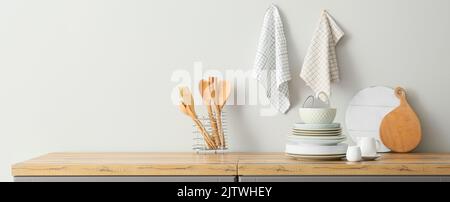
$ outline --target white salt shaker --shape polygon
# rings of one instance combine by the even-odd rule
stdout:
[[[362,155],[361,148],[358,146],[349,146],[347,152],[346,157],[348,161],[353,162],[358,162],[362,160]]]

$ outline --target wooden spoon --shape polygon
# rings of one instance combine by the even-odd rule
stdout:
[[[180,87],[179,89],[181,100],[181,104],[179,105],[180,111],[189,116],[194,122],[202,135],[203,136],[207,146],[210,149],[216,149],[215,143],[211,140],[210,136],[207,131],[199,120],[197,114],[196,115],[194,104],[194,100],[192,94],[189,89],[190,88],[184,87]]]
[[[218,130],[217,122],[213,113],[213,110],[211,105],[212,103],[211,86],[209,81],[205,80],[201,80],[199,83],[199,90],[207,109],[209,118],[210,120],[212,132],[212,136],[216,146],[219,147],[220,143],[220,138]]]
[[[180,87],[179,90],[181,101],[183,103],[189,107],[190,111],[195,113],[195,105],[193,96],[191,92],[188,87]]]
[[[395,152],[404,153],[413,151],[421,142],[422,136],[420,121],[418,117],[414,111],[409,104],[406,97],[406,91],[402,88],[398,87],[395,91],[396,95],[400,100],[400,106],[385,116],[380,127],[380,134],[382,142],[390,149]]]
[[[220,145],[223,149],[224,148],[226,144],[225,143],[224,133],[222,125],[222,111],[228,99],[231,94],[231,86],[230,82],[223,80],[213,79],[209,79],[213,81],[214,91],[212,94],[214,97],[213,96],[213,101],[215,106],[217,119],[218,123],[218,127],[220,135]]]

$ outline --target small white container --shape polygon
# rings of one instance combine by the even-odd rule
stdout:
[[[362,159],[361,148],[358,146],[349,146],[347,152],[346,157],[349,162],[360,162]]]
[[[377,156],[377,150],[376,141],[374,138],[370,137],[362,137],[358,143],[358,146],[360,146],[363,158],[364,157],[372,157]]]

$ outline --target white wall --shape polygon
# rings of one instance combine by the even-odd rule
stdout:
[[[445,129],[449,122],[450,48],[450,1],[446,0],[38,0],[1,0],[0,5],[0,180],[10,180],[10,164],[41,154],[58,151],[191,151],[191,122],[171,104],[170,93],[175,84],[170,79],[173,71],[180,69],[192,70],[194,61],[202,61],[207,68],[250,70],[252,66],[264,12],[271,2],[278,4],[285,20],[292,72],[295,76],[291,84],[292,100],[294,108],[311,92],[297,76],[321,9],[328,8],[348,35],[339,46],[342,82],[334,87],[334,105],[339,108],[338,121],[342,121],[347,103],[358,90],[372,85],[403,86],[408,89],[410,101],[423,120],[424,140],[418,151],[450,152],[450,137]],[[283,151],[284,136],[291,130],[291,124],[299,120],[295,109],[286,116],[258,117],[259,106],[229,107],[232,149],[236,151]]]

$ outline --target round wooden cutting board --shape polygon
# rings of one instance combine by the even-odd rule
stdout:
[[[380,134],[383,144],[395,152],[401,153],[405,153],[413,151],[420,144],[422,137],[421,127],[419,118],[409,104],[406,97],[406,91],[402,88],[397,88],[395,91],[396,96],[400,99],[400,105],[395,109],[387,115],[386,115],[381,124],[380,130]]]

